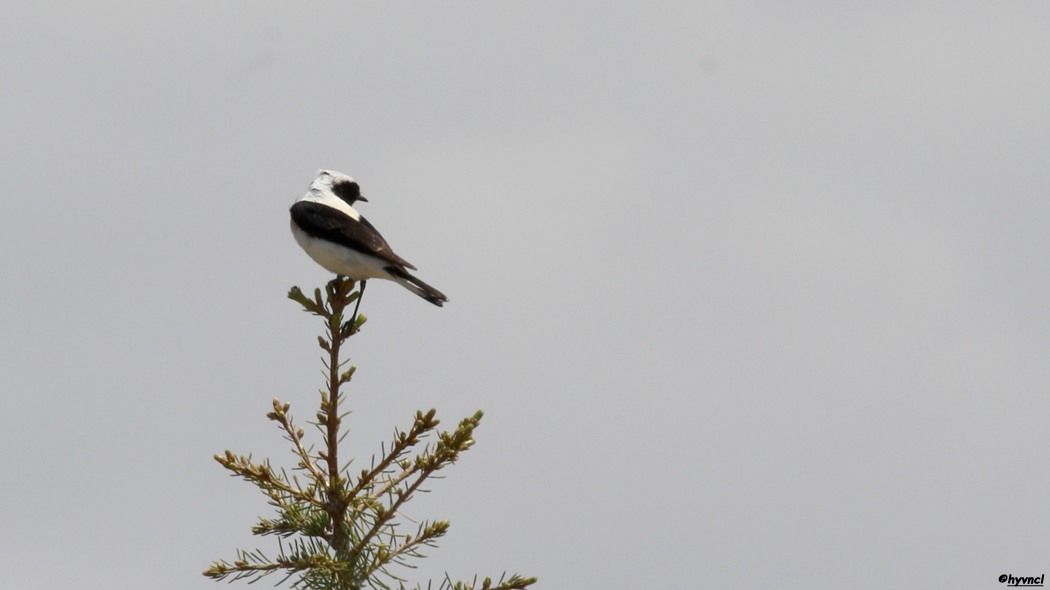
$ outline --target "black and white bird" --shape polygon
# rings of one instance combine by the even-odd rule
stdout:
[[[297,242],[313,260],[329,271],[360,282],[362,294],[368,278],[380,278],[396,282],[438,307],[449,300],[446,296],[409,273],[407,269],[418,270],[414,266],[393,252],[385,240],[374,227],[351,206],[357,201],[368,202],[361,194],[359,185],[346,174],[321,169],[305,195],[298,199],[290,208],[292,232]]]

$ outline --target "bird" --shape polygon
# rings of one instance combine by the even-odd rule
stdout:
[[[346,174],[328,170],[319,170],[317,178],[312,182],[306,194],[299,198],[290,208],[291,230],[296,241],[313,260],[329,271],[360,283],[360,292],[357,302],[358,307],[368,279],[377,278],[393,281],[440,308],[448,299],[445,295],[408,272],[417,268],[394,252],[375,227],[352,207],[356,201],[369,202],[362,196],[359,184]]]

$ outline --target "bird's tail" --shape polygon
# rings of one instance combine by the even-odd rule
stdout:
[[[395,281],[424,299],[437,306],[441,307],[448,299],[445,295],[403,269],[395,266],[389,266],[384,269],[393,276]]]

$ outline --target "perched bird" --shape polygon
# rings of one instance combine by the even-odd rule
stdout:
[[[362,295],[367,279],[378,278],[394,281],[435,305],[442,306],[449,298],[409,273],[407,269],[418,270],[414,266],[393,252],[385,240],[374,227],[351,206],[357,201],[368,202],[361,194],[359,185],[346,174],[321,169],[305,195],[298,199],[290,208],[292,232],[297,242],[313,260],[329,271],[360,282]]]

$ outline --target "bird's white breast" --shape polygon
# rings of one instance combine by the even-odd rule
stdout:
[[[324,268],[336,274],[345,276],[353,280],[358,280],[375,278],[394,279],[382,268],[391,264],[375,257],[326,240],[315,238],[304,231],[292,220],[291,225],[291,230],[296,241],[311,258]]]

